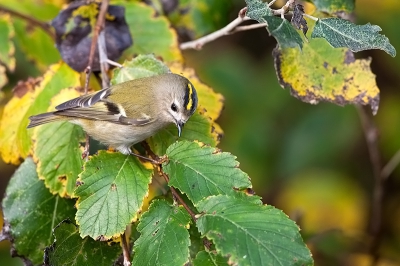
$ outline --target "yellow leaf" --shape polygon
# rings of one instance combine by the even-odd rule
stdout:
[[[370,68],[371,59],[355,59],[352,52],[345,48],[335,49],[330,46],[325,40],[319,39],[311,39],[308,44],[306,42],[302,51],[295,49],[274,50],[275,65],[278,75],[280,83],[284,88],[289,88],[293,96],[307,103],[316,104],[320,101],[328,101],[339,105],[354,104],[370,105],[374,114],[376,114],[379,104],[379,90],[376,84],[375,77]]]
[[[62,89],[68,87],[75,87],[79,86],[79,74],[74,71],[62,62],[58,64],[52,65],[44,75],[40,83],[35,86],[34,89],[22,90],[22,93],[17,92],[11,100],[6,104],[0,123],[0,154],[4,161],[8,163],[19,164],[21,158],[25,158],[29,155],[31,146],[31,137],[33,130],[27,128],[29,116],[38,114],[47,111],[51,98]]]

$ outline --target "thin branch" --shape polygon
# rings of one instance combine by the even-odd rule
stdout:
[[[142,141],[141,144],[142,146],[150,157],[151,158],[135,154],[134,155],[146,160],[156,165],[160,165],[167,161],[168,160],[166,156],[159,157],[152,151],[150,147],[146,141]]]
[[[181,50],[192,49],[200,50],[205,44],[213,41],[223,36],[227,35],[236,27],[244,21],[250,20],[250,18],[246,16],[242,17],[238,16],[238,17],[223,28],[203,37],[200,38],[196,40],[187,42],[180,44],[180,48]]]
[[[254,29],[263,28],[267,27],[269,25],[266,23],[257,23],[259,24],[254,24],[243,26],[239,26],[237,27],[229,33],[227,34],[231,34],[236,33],[241,31],[245,31]]]
[[[85,70],[86,75],[86,79],[85,83],[84,92],[85,96],[88,92],[88,89],[90,77],[92,71],[92,67],[94,59],[97,44],[98,38],[100,32],[104,28],[105,20],[105,16],[108,8],[109,2],[109,0],[103,0],[101,6],[99,14],[97,19],[91,44],[89,56],[88,65]],[[87,159],[88,158],[90,146],[89,145],[89,137],[87,133],[84,134],[86,134],[86,138],[85,149],[82,155],[82,157]],[[104,75],[102,78],[105,79]]]
[[[54,42],[55,38],[55,34],[52,28],[49,24],[38,20],[34,18],[29,16],[10,9],[1,5],[0,6],[0,11],[6,12],[15,17],[17,17],[28,22],[29,25],[32,25],[40,28],[48,34],[53,40]]]
[[[179,194],[174,187],[171,186],[170,189],[174,197],[186,210],[192,218],[195,223],[197,219],[196,216],[196,215],[189,207],[180,196]],[[167,183],[169,182],[169,178],[166,173],[163,172],[161,168],[160,173],[164,178]]]
[[[174,198],[183,206],[192,218],[194,222],[197,220],[196,215],[184,201],[174,187],[170,186],[170,189],[172,193]],[[161,160],[150,148],[150,147],[147,142],[142,142],[142,145],[150,156],[156,161],[166,160],[165,158],[161,158]],[[167,174],[163,172],[161,163],[157,165],[159,165],[159,175],[161,175],[167,183],[169,182],[169,178]]]
[[[122,243],[123,255],[123,265],[126,266],[131,266],[130,257],[130,248],[128,243],[126,239],[126,235],[124,232],[121,236]]]
[[[247,8],[246,6],[240,10],[237,18],[224,27],[208,35],[202,37],[196,40],[185,42],[180,44],[180,49],[183,50],[191,49],[200,50],[204,45],[217,39],[223,36],[229,35],[238,32],[248,30],[256,29],[262,27],[266,27],[267,25],[266,23],[262,23],[248,26],[238,27],[243,21],[251,20],[251,18],[246,16]],[[287,13],[290,7],[296,0],[288,0],[285,5],[281,8],[276,10],[272,9],[273,15],[279,15],[283,20],[286,13]],[[268,7],[276,1],[274,0],[268,4]]]
[[[305,16],[315,21],[316,21],[320,20],[318,18],[311,15],[309,15],[305,13],[302,15]]]
[[[150,155],[151,158],[158,161],[160,160],[160,157],[155,154],[151,149],[149,145],[146,141],[142,141],[141,143],[142,147],[146,150],[147,154]]]
[[[161,190],[162,194],[163,195],[167,195],[168,191],[164,186],[164,184],[160,179],[159,181],[160,175],[154,175],[152,181],[152,186],[153,184],[158,187],[157,188]]]
[[[268,3],[268,7],[270,7],[278,0],[272,0],[272,1]]]
[[[109,3],[109,0],[102,0],[102,2],[99,14],[96,23],[92,39],[89,56],[88,65],[86,69],[86,73],[89,77],[90,76],[94,59],[99,33],[103,30],[105,22],[105,18]],[[86,82],[85,85],[85,94],[87,94],[88,88],[88,82]]]
[[[381,169],[381,164],[379,148],[378,141],[378,130],[373,122],[371,117],[366,109],[358,105],[357,108],[361,121],[363,127],[364,133],[366,140],[370,158],[372,164],[373,170],[373,174],[376,181],[380,181],[381,179],[380,175]]]
[[[384,184],[386,179],[382,177],[381,172],[382,166],[381,161],[378,142],[378,130],[376,126],[373,122],[372,118],[366,110],[366,109],[360,106],[357,106],[357,110],[359,114],[368,148],[370,160],[372,165],[373,170],[374,182],[374,187],[372,199],[372,206],[370,220],[370,233],[372,237],[372,240],[370,248],[370,252],[376,262],[379,258],[378,252],[380,244],[380,236],[382,220],[382,209],[384,190]]]
[[[160,165],[166,161],[166,158],[164,157],[156,159],[154,159],[147,157],[141,155],[133,152],[131,152],[130,155],[132,155],[149,162],[156,165]]]
[[[288,0],[285,5],[281,8],[277,10],[273,10],[273,14],[276,15],[280,15],[282,19],[284,19],[284,15],[286,14],[289,9],[290,5],[294,4],[295,2],[295,0]]]
[[[113,61],[107,58],[107,62],[110,66],[111,65],[121,68],[123,67],[123,65],[118,63],[118,62]]]
[[[381,178],[386,180],[399,165],[400,163],[400,150],[398,150],[388,163],[385,165],[381,172]]]
[[[102,75],[102,88],[106,88],[110,85],[110,80],[107,74],[108,69],[109,71],[109,66],[107,62],[108,61],[106,44],[105,37],[105,31],[100,31],[98,39],[98,41],[99,61],[100,66]]]

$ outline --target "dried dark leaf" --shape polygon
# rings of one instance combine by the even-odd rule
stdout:
[[[300,4],[296,4],[294,7],[293,11],[293,15],[291,21],[292,24],[295,28],[300,29],[302,30],[305,37],[308,30],[308,28],[307,23],[303,16],[304,12],[304,7]]]
[[[70,4],[67,8],[60,12],[58,16],[50,23],[56,29],[56,45],[64,61],[76,71],[81,72],[87,67],[94,28],[101,5],[98,3],[88,3],[78,1]],[[129,30],[129,28],[125,20],[125,7],[110,5],[107,11],[104,32],[105,30],[105,39],[108,59],[116,61],[119,58],[124,50],[131,46],[133,42]],[[99,57],[97,47],[96,50],[92,70],[96,71],[100,70]]]
[[[18,81],[17,85],[12,89],[14,96],[21,98],[29,91],[33,91],[36,86],[38,86],[42,79],[41,78],[37,78],[35,79],[31,77],[30,77],[25,81]]]

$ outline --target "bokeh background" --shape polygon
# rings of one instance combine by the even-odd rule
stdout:
[[[271,54],[276,43],[264,28],[226,36],[206,45],[199,51],[183,51],[187,66],[194,68],[201,80],[225,96],[225,107],[218,121],[225,133],[219,146],[222,150],[236,155],[242,170],[250,174],[255,192],[263,198],[264,203],[273,205],[281,209],[299,224],[303,237],[312,251],[316,265],[374,265],[369,247],[372,240],[370,232],[371,218],[371,204],[375,181],[360,117],[354,106],[340,107],[330,103],[321,103],[315,106],[304,103],[294,98],[278,84]],[[381,97],[379,113],[373,118],[379,131],[379,155],[385,165],[400,148],[400,56],[393,58],[379,50],[358,53],[356,57],[372,57],[372,70],[376,75]],[[400,265],[400,166],[387,179],[384,188],[382,215],[382,229],[378,239],[380,244],[376,251],[380,253],[380,259],[375,265]],[[357,24],[369,23],[379,25],[399,54],[400,50],[400,0],[357,0],[355,14]],[[9,74],[10,84],[3,90],[6,96],[0,104],[5,104],[12,88],[18,80],[24,80],[28,77],[40,75],[40,71],[29,61],[17,47],[17,67],[15,72]],[[7,183],[15,168],[0,161],[0,195],[4,194]],[[21,265],[19,259],[11,259],[9,253],[9,243],[2,241],[0,245],[0,265]],[[246,3],[241,0],[234,0],[229,8],[229,16],[218,23],[224,25],[235,18],[238,12]]]

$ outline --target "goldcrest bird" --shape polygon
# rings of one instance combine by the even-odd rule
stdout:
[[[88,135],[104,144],[116,149],[124,154],[131,154],[131,146],[153,135],[158,131],[172,123],[176,124],[180,136],[184,125],[195,111],[197,107],[198,101],[196,90],[189,80],[182,76],[170,73],[127,81],[96,92],[67,101],[57,106],[56,111],[37,115],[29,117],[30,121],[28,128],[56,121],[67,121],[81,126]]]

